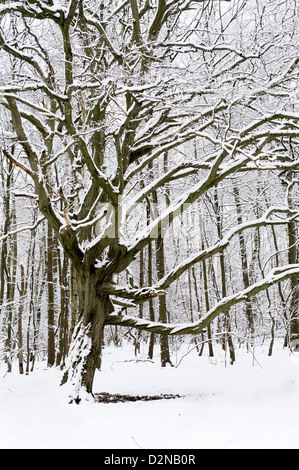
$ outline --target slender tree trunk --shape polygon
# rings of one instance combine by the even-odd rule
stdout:
[[[1,241],[0,244],[0,316],[2,312],[2,307],[5,291],[5,259],[6,241]],[[8,193],[6,189],[6,187],[4,175],[4,168],[2,163],[1,161],[0,168],[0,174],[2,183],[3,197],[3,209],[5,208],[6,204],[6,200]],[[8,221],[5,217],[4,220],[3,233],[6,233],[7,228],[4,228]],[[4,209],[3,211],[3,216],[4,214]]]
[[[245,240],[242,231],[239,235],[240,254],[241,258],[242,272],[243,284],[245,289],[250,286],[249,271],[247,253]],[[247,320],[249,332],[250,342],[253,343],[254,331],[254,318],[253,313],[252,304],[250,300],[245,301],[245,313]],[[235,201],[237,216],[238,224],[242,224],[243,220],[242,215],[241,201],[240,198],[238,186],[234,186],[233,190]]]
[[[299,276],[297,275],[291,278],[290,282],[291,286],[290,305],[289,338],[290,348],[294,351],[299,351]],[[298,263],[299,259],[298,236],[298,223],[295,219],[291,219],[288,223],[287,227],[288,237],[288,258],[289,264],[293,264]],[[288,206],[292,209],[298,209],[298,183],[291,171],[285,175],[284,185],[286,185]]]
[[[194,266],[188,270],[188,290],[189,304],[190,318],[191,322],[194,322],[193,303],[193,299],[192,278],[192,274],[194,280]],[[193,341],[195,345],[197,352],[199,352],[199,349],[196,336],[194,336]],[[188,255],[192,254],[191,253],[190,242],[188,238],[187,241]],[[190,221],[188,216],[188,227],[191,226],[192,222],[192,216]],[[198,302],[196,283],[195,284],[195,295],[197,298],[197,304]],[[188,213],[187,216],[189,215]]]
[[[141,250],[139,258],[139,285],[141,289],[144,285],[144,250]],[[135,355],[136,355],[141,352],[140,351],[140,344],[142,336],[142,332],[138,331],[137,333],[136,331],[135,348]],[[143,305],[142,302],[139,306],[139,315],[138,313],[139,318],[143,318]]]
[[[70,317],[69,333],[68,348],[69,348],[75,327],[77,323],[78,315],[78,300],[77,281],[76,272],[75,270],[72,262],[70,262],[70,310],[71,308]]]
[[[233,342],[231,332],[231,324],[229,311],[225,311],[224,313],[226,333],[226,341],[228,345],[230,358],[230,362],[232,365],[235,361],[235,354]],[[222,221],[220,208],[218,196],[218,190],[216,186],[214,193],[214,198],[215,210],[217,222],[217,231],[218,237],[220,240],[223,236]],[[227,296],[226,273],[224,252],[221,252],[219,256],[220,256],[220,264],[221,280],[221,284],[222,298],[225,298]]]
[[[20,374],[24,374],[23,355],[23,333],[22,328],[23,328],[22,324],[23,318],[24,303],[25,289],[25,272],[24,267],[21,263],[20,267],[21,273],[21,285],[19,286],[20,302],[18,316],[18,354],[19,370]]]
[[[156,259],[158,280],[162,279],[165,274],[164,253],[164,244],[163,237],[159,236],[156,241]],[[161,363],[162,367],[166,367],[167,363],[171,364],[168,337],[167,335],[161,335],[160,339],[161,353]],[[167,315],[167,311],[166,300],[165,296],[159,296],[159,322],[166,323],[168,322]]]
[[[12,372],[11,355],[12,321],[12,306],[8,304],[14,299],[11,299],[11,281],[12,283],[11,274],[12,265],[11,263],[13,260],[9,253],[8,246],[9,248],[9,240],[7,240],[2,244],[1,261],[1,274],[0,297],[2,303],[5,297],[7,302],[6,315],[6,325],[7,323],[5,342],[5,361],[7,365],[7,371]],[[4,233],[8,232],[12,223],[11,216],[11,209],[10,190],[12,182],[12,178],[13,164],[9,161],[7,174],[5,191],[3,200],[4,210]]]
[[[150,242],[148,246],[148,285],[152,285],[152,255],[152,243]],[[154,350],[155,335],[152,331],[150,334],[149,346],[148,355],[149,359],[152,359]],[[153,300],[151,297],[149,300],[149,313],[150,321],[155,321],[155,314],[154,309]]]
[[[65,364],[65,360],[68,347],[68,300],[69,302],[68,289],[67,277],[68,271],[68,259],[63,252],[63,260],[61,260],[60,253],[58,249],[59,276],[60,286],[60,309],[59,332],[59,337],[58,350],[56,360],[56,365],[60,365],[62,369]]]
[[[54,302],[54,290],[53,267],[54,262],[53,258],[54,250],[53,230],[48,222],[47,233],[47,272],[48,294],[48,358],[47,363],[49,367],[53,366],[55,362],[55,325]]]
[[[15,312],[15,307],[14,303],[15,299],[15,293],[17,270],[17,235],[14,235],[11,240],[9,254],[8,253],[7,272],[8,272],[7,285],[6,301],[8,306],[8,319],[7,342],[7,361],[8,371],[11,372],[12,370],[12,363],[13,341],[13,330],[15,321],[14,310]],[[13,227],[16,221],[15,208],[13,205],[12,211],[10,215],[12,223]]]
[[[31,373],[34,369],[34,367],[38,349],[39,338],[41,319],[42,300],[44,291],[47,284],[46,279],[46,268],[43,263],[44,257],[43,255],[45,250],[44,249],[46,245],[46,241],[44,239],[40,246],[40,261],[35,274],[34,266],[34,262],[32,265],[30,281],[29,283],[30,287],[30,311],[32,315],[33,332],[32,349],[32,360]]]
[[[203,258],[202,263],[202,269],[203,283],[204,295],[206,312],[208,312],[210,308],[209,296],[208,285],[208,278],[207,271],[206,262]],[[211,326],[210,323],[207,327],[208,342],[209,356],[212,357],[214,356],[212,341],[211,332]],[[200,212],[200,223],[199,221],[200,226],[199,228],[200,232],[200,236],[201,250],[204,250],[204,231],[203,224],[202,215]]]
[[[201,314],[200,315],[201,309],[200,300],[198,286],[197,276],[196,275],[195,268],[194,265],[191,269],[194,286],[196,302],[198,314],[198,318],[200,318]],[[202,355],[204,347],[205,342],[204,341],[204,335],[202,332],[201,337],[201,341],[202,345],[200,349],[199,348],[197,343],[196,345],[196,349],[199,355]],[[209,326],[209,331],[210,329],[210,324]]]
[[[287,304],[283,291],[281,283],[278,283],[277,285],[279,296],[281,300],[281,302],[283,317],[284,323],[286,327],[286,332],[284,342],[284,347],[288,347],[288,330],[287,323],[288,325],[287,311],[286,304]],[[278,254],[279,250],[276,233],[275,228],[274,226],[271,226],[273,238],[274,246],[276,254],[275,256],[276,262],[276,266],[279,266],[279,256]]]
[[[299,276],[295,276],[291,278],[291,286],[290,309],[290,347],[294,350],[299,351]],[[296,221],[292,220],[288,223],[289,250],[289,264],[293,264],[298,263],[298,251],[297,247],[298,239],[298,227]]]
[[[26,375],[29,375],[30,369],[30,362],[32,362],[31,372],[33,370],[35,357],[36,352],[33,345],[34,345],[36,340],[34,337],[31,342],[30,336],[32,323],[34,326],[34,321],[36,305],[36,300],[34,295],[35,273],[36,241],[34,232],[31,232],[31,237],[29,250],[27,260],[27,273],[31,273],[28,276],[28,280],[25,281],[25,291],[29,288],[30,292],[29,312],[28,316],[27,331],[26,335],[27,345],[27,352]],[[34,220],[35,220],[36,215],[35,213]],[[35,334],[35,327],[34,332]]]
[[[5,294],[6,284],[6,266],[7,246],[7,241],[3,241],[1,245],[0,267],[0,315],[2,311],[2,307]]]
[[[203,260],[202,265],[203,281],[204,293],[206,312],[208,312],[210,308],[209,296],[208,287],[208,281],[206,264],[205,260]],[[212,357],[214,356],[211,333],[211,327],[210,323],[207,327],[208,342],[209,356]]]
[[[164,277],[165,273],[165,266],[164,243],[163,234],[161,233],[156,240],[156,264],[158,281]],[[167,364],[171,364],[168,335],[161,335],[160,339],[161,355],[161,364],[164,368]],[[159,322],[168,323],[167,312],[167,307],[166,300],[165,296],[161,296],[158,301],[159,303]],[[167,152],[164,155],[164,171],[166,171],[168,166],[167,159]],[[158,198],[157,193],[155,190],[153,193],[153,202],[158,205]],[[166,203],[168,206],[168,198],[166,198]]]

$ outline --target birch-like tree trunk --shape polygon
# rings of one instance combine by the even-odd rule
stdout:
[[[18,287],[20,296],[20,302],[18,314],[18,351],[19,373],[24,375],[23,347],[23,320],[24,302],[24,298],[26,290],[25,289],[25,273],[24,266],[20,264],[21,278],[20,286]]]

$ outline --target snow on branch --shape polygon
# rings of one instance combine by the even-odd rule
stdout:
[[[189,163],[183,163],[170,170],[158,178],[147,185],[133,197],[129,204],[126,208],[126,215],[129,215],[137,204],[138,204],[142,201],[150,194],[158,188],[162,186],[166,183],[171,181],[172,179],[176,179],[180,177],[185,177],[187,173],[188,175],[190,170],[196,171],[198,169],[202,168],[203,165],[198,164],[197,166],[193,161]],[[188,170],[188,173],[181,171],[183,170]]]
[[[31,170],[21,163],[14,158],[6,149],[2,149],[2,151],[6,158],[12,162],[12,163],[20,168],[30,176],[33,178],[33,174],[32,174]]]
[[[33,230],[37,228],[39,224],[45,220],[45,217],[40,217],[42,218],[38,219],[36,223],[31,226],[26,226],[7,233],[1,237],[0,238],[0,242],[4,241],[8,238],[24,231]]]
[[[227,151],[222,150],[217,156],[210,168],[208,175],[193,186],[179,197],[158,217],[150,224],[147,227],[128,248],[128,254],[129,258],[133,254],[139,251],[148,244],[151,239],[155,238],[162,233],[163,229],[171,223],[177,215],[181,214],[205,192],[216,184],[220,180],[216,178],[219,167],[227,155]]]
[[[287,224],[290,220],[299,216],[298,211],[290,211],[290,209],[286,207],[270,207],[262,217],[249,222],[245,222],[233,228],[220,240],[212,246],[196,253],[192,255],[168,273],[156,284],[156,288],[166,288],[177,279],[188,269],[195,264],[211,257],[218,253],[223,252],[224,250],[229,244],[233,237],[249,229],[269,225],[278,225]],[[270,215],[275,214],[291,213],[290,217],[286,219],[280,219],[270,220]]]
[[[64,121],[64,117],[60,117],[56,114],[52,113],[51,111],[44,107],[40,106],[35,103],[32,102],[27,99],[22,98],[20,95],[13,93],[9,93],[4,90],[0,87],[0,98],[13,99],[36,111],[40,112],[44,117],[49,119],[53,119],[58,122],[61,123]]]
[[[140,301],[160,296],[164,296],[166,294],[166,290],[158,289],[155,287],[144,287],[137,289],[131,288],[128,286],[123,287],[117,286],[111,283],[106,284],[102,284],[98,289],[98,293],[102,293],[104,292],[107,294],[112,295],[137,301],[142,300]]]
[[[106,324],[138,328],[136,329],[144,330],[164,335],[174,335],[197,334],[201,333],[219,314],[227,310],[238,303],[245,301],[249,298],[255,296],[260,292],[269,288],[274,284],[278,283],[299,275],[299,263],[276,268],[270,271],[266,277],[247,288],[235,294],[225,297],[215,304],[199,321],[191,323],[176,324],[172,323],[167,324],[150,321],[127,315],[120,312],[110,314],[106,320]]]
[[[16,94],[21,93],[30,92],[28,91],[36,92],[40,90],[44,91],[46,94],[52,98],[56,99],[58,101],[64,101],[68,100],[66,95],[57,93],[52,90],[43,82],[40,82],[36,84],[21,85],[7,86],[2,86],[0,89],[1,95],[5,97],[9,97]]]
[[[6,1],[2,1],[3,5],[0,6],[0,17],[6,14],[19,13],[25,17],[38,19],[45,20],[45,14],[54,21],[58,23],[61,18],[65,16],[65,11],[62,7],[58,8],[49,2],[36,0],[29,0],[26,2],[24,1],[20,2]]]

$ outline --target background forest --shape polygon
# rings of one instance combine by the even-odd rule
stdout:
[[[238,350],[266,343],[269,356],[276,341],[295,351],[299,346],[298,173],[299,132],[298,85],[299,4],[297,0],[269,0],[194,1],[188,0],[30,1],[2,1],[0,7],[1,94],[0,125],[0,358],[9,372],[17,366],[21,374],[31,374],[39,360],[67,371],[65,380],[72,380],[79,401],[78,379],[91,392],[94,370],[101,367],[101,346],[133,344],[137,356],[142,346],[150,360],[158,349],[162,366],[166,366],[183,343],[192,345],[200,356],[205,352],[212,358],[215,346],[223,348],[223,354],[231,364],[238,360]],[[88,358],[79,371],[76,354],[85,352],[85,334],[91,342]]]

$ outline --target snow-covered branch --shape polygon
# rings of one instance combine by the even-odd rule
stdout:
[[[283,207],[270,207],[263,216],[255,220],[252,220],[239,225],[229,230],[227,234],[222,239],[218,241],[212,246],[198,252],[192,255],[186,260],[181,263],[163,277],[154,287],[165,289],[171,285],[176,280],[188,269],[195,264],[211,257],[218,253],[223,252],[229,245],[231,240],[237,235],[247,230],[258,227],[267,226],[284,225],[288,223],[289,221],[299,217],[299,213],[295,211],[291,211],[289,208]],[[290,214],[290,217],[283,219],[277,219],[271,220],[270,216],[274,214]]]
[[[36,229],[45,219],[45,217],[42,217],[38,219],[36,223],[31,226],[25,226],[9,232],[4,235],[0,237],[0,242],[3,241],[4,241],[12,236],[16,235],[19,233],[26,231],[31,231]]]
[[[144,301],[152,298],[166,295],[166,291],[155,287],[132,288],[128,286],[123,287],[115,285],[111,283],[109,284],[101,284],[98,288],[98,293],[103,293],[114,296],[129,299],[136,301]]]
[[[199,321],[191,323],[178,324],[164,323],[160,323],[138,318],[121,313],[113,313],[108,316],[106,320],[106,324],[123,326],[147,331],[164,335],[173,335],[198,334],[204,331],[209,324],[221,313],[227,310],[233,306],[250,298],[267,289],[273,285],[299,275],[299,264],[289,265],[273,269],[266,277],[247,288],[235,294],[225,297],[215,304],[206,314],[202,315]]]

